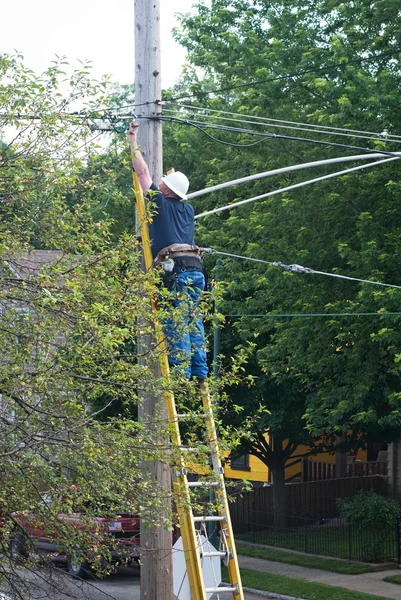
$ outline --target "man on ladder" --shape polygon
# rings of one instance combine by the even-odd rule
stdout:
[[[179,451],[175,456],[175,467],[171,474],[183,546],[191,600],[208,600],[213,593],[231,592],[233,600],[244,600],[225,483],[211,399],[206,380],[207,371],[203,323],[200,318],[190,317],[190,312],[196,308],[205,283],[199,248],[194,243],[194,210],[190,205],[181,203],[185,198],[189,183],[184,174],[178,172],[164,176],[159,188],[152,183],[149,170],[137,146],[136,139],[138,126],[133,124],[129,127],[128,136],[130,141],[134,171],[134,183],[141,226],[146,268],[151,268],[152,262],[161,265],[172,262],[173,278],[178,294],[174,301],[176,307],[182,303],[186,314],[183,335],[172,330],[172,324],[166,324],[164,335],[156,325],[156,339],[164,346],[163,334],[169,343],[169,359],[164,352],[161,356],[161,371],[169,377],[169,362],[176,367],[185,366],[185,373],[188,377],[193,376],[201,380],[200,391],[205,429],[205,437],[210,449],[210,480],[188,482],[186,465],[179,427],[180,419],[188,415],[178,415],[172,390],[166,390],[166,400],[171,429],[171,445]],[[216,506],[212,515],[194,515],[192,508],[190,489],[205,485],[215,490]],[[220,586],[214,574],[211,588],[206,586],[202,570],[202,562],[218,556],[227,564],[230,586]],[[205,528],[207,523],[220,523],[220,550],[213,549],[208,542],[205,550],[201,537],[195,528],[196,523]],[[148,229],[141,187],[155,201],[157,212]],[[190,331],[195,320],[195,333]],[[164,280],[169,280],[171,276],[166,273]],[[152,310],[157,308],[152,302]],[[184,364],[183,355],[188,360]]]
[[[148,167],[137,145],[138,124],[132,123],[128,130],[128,137],[130,142],[133,167],[143,192],[156,204],[157,211],[149,225],[152,253],[155,265],[161,265],[164,271],[165,285],[177,294],[173,302],[174,307],[180,306],[183,298],[187,306],[182,325],[176,326],[169,320],[163,325],[169,348],[169,362],[171,366],[178,367],[184,363],[185,367],[185,374],[188,378],[193,377],[203,381],[208,374],[204,328],[200,313],[194,318],[190,318],[190,313],[198,311],[199,299],[205,287],[205,279],[200,250],[194,243],[194,208],[189,204],[184,202],[189,185],[187,177],[181,172],[173,172],[163,177],[159,187],[152,182]]]

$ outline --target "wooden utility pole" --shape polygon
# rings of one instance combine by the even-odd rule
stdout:
[[[162,180],[162,122],[146,118],[157,116],[162,108],[154,101],[161,100],[161,60],[160,37],[160,0],[134,0],[135,22],[135,102],[136,106],[135,113],[139,118],[138,144],[149,167],[152,179],[157,185]],[[171,533],[162,526],[157,526],[147,529],[141,526],[141,600],[173,600]],[[161,420],[167,422],[167,412],[164,397],[151,394],[143,394],[138,411],[139,419],[143,421],[149,429],[149,439],[160,439]],[[145,464],[154,480],[165,492],[166,499],[164,504],[168,516],[168,499],[171,488],[170,470],[166,464],[159,462]],[[154,340],[142,337],[138,342],[140,356],[146,356],[146,351],[154,344]],[[155,379],[160,379],[160,371],[157,366],[153,367]],[[164,515],[162,513],[159,517],[161,523]]]

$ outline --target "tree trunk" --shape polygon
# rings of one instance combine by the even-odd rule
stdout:
[[[284,466],[279,466],[271,468],[273,480],[273,503],[274,525],[278,527],[285,527],[287,522],[287,491],[285,481],[285,475]]]
[[[335,458],[336,456],[336,478],[343,478],[347,476],[347,454],[340,451],[336,451]],[[341,444],[345,440],[345,436],[337,436],[336,441],[336,445]]]
[[[288,511],[287,510],[287,491],[285,481],[285,469],[286,455],[283,450],[283,444],[281,439],[277,438],[273,438],[274,459],[272,462],[271,469],[273,481],[273,503],[274,525],[278,527],[285,527],[286,525]]]

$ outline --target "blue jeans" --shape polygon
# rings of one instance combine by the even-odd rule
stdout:
[[[188,378],[192,376],[204,379],[208,374],[206,355],[206,346],[203,321],[199,311],[199,302],[200,296],[205,286],[205,279],[202,271],[187,270],[177,273],[177,295],[172,304],[175,309],[185,303],[185,307],[183,315],[179,317],[179,325],[170,319],[164,322],[163,326],[169,349],[169,362],[171,366],[178,366],[185,363],[185,374]]]

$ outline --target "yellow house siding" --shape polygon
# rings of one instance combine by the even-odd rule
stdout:
[[[225,477],[235,479],[248,479],[252,481],[268,482],[268,471],[267,466],[256,457],[249,455],[249,468],[246,470],[232,469],[229,461],[225,467]]]
[[[232,469],[229,460],[225,468],[225,477],[233,479],[247,479],[251,481],[266,482],[270,481],[269,474],[269,470],[265,464],[256,457],[249,455],[248,460],[249,468],[245,470],[237,469]],[[285,474],[286,480],[290,479],[302,472],[301,460],[295,464],[285,468]],[[320,453],[308,459],[312,461],[336,463],[336,458],[334,454],[324,453]],[[355,458],[362,461],[367,461],[367,454],[366,450],[360,450],[357,454]],[[305,446],[299,446],[295,452],[295,456],[308,452],[310,450]],[[286,463],[291,464],[295,459],[291,458]]]

